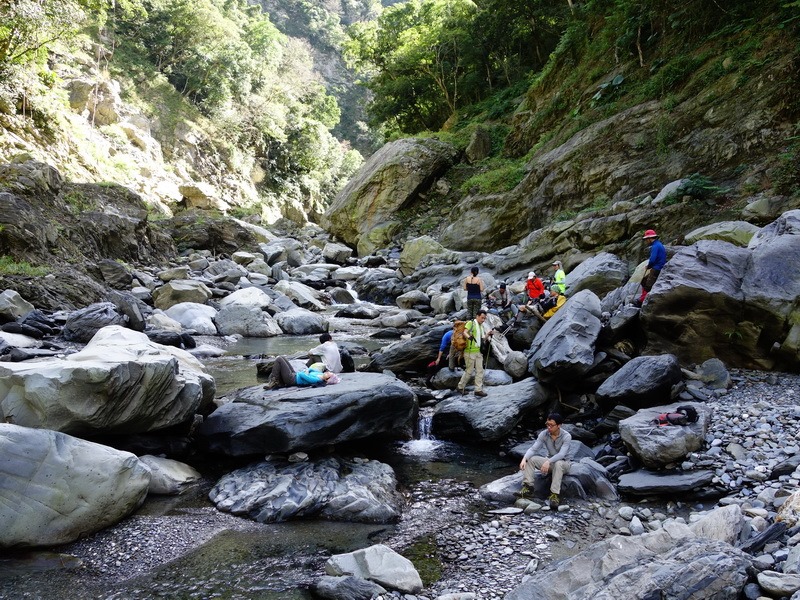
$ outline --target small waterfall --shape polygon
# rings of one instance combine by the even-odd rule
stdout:
[[[400,450],[403,454],[418,456],[424,456],[432,454],[438,448],[442,445],[441,441],[436,440],[431,431],[433,412],[433,408],[425,408],[420,410],[416,430],[416,439],[410,441],[403,444]]]

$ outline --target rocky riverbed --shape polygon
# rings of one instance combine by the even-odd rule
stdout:
[[[397,527],[332,524],[342,538],[327,550],[322,540],[310,550],[303,539],[294,540],[296,551],[278,555],[274,549],[248,562],[246,556],[234,570],[213,565],[216,552],[235,552],[237,536],[257,535],[270,527],[278,539],[286,525],[263,525],[215,511],[199,493],[194,504],[172,510],[169,499],[152,503],[124,522],[83,540],[57,549],[62,555],[7,555],[0,573],[0,598],[140,598],[179,595],[184,597],[307,598],[304,592],[290,592],[280,587],[291,579],[300,587],[311,586],[331,551],[341,551],[342,539],[349,538],[354,548],[379,541],[411,557],[427,586],[416,598],[502,598],[538,568],[584,549],[593,542],[614,534],[634,535],[661,528],[666,519],[694,520],[693,515],[718,505],[717,500],[683,501],[661,498],[625,498],[619,503],[567,500],[556,514],[535,503],[521,510],[485,502],[473,482],[443,479],[416,482],[404,489],[408,504]],[[707,400],[714,414],[705,449],[690,456],[681,467],[714,469],[715,483],[730,488],[718,504],[740,504],[746,517],[748,535],[763,531],[772,522],[781,503],[800,486],[797,458],[800,441],[800,376],[777,373],[733,371],[734,387]],[[779,571],[800,536],[793,530],[754,553],[760,566]],[[255,582],[273,573],[276,580]],[[384,598],[403,597],[397,592]]]

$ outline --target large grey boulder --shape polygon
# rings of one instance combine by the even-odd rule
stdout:
[[[215,387],[213,379],[198,360],[182,349],[152,343],[146,335],[117,326],[101,329],[83,350],[65,357],[43,359],[37,362],[0,363],[0,420],[10,420],[19,425],[49,429],[76,434],[92,432],[107,434],[147,432],[181,424],[208,407],[213,399]]]
[[[437,177],[454,163],[459,152],[449,144],[433,139],[401,139],[385,145],[371,156],[337,196],[324,214],[321,224],[327,231],[351,245],[356,245],[359,256],[366,256],[376,249],[386,247],[393,235],[404,226],[397,213],[430,187]]]
[[[646,467],[656,469],[681,460],[689,454],[702,448],[705,443],[705,438],[711,419],[711,411],[701,404],[682,404],[686,406],[691,406],[699,413],[697,422],[681,425],[668,425],[660,426],[652,421],[660,414],[675,412],[679,404],[659,406],[639,411],[633,416],[619,422],[619,432],[623,441],[632,454]]]
[[[48,546],[68,543],[114,524],[137,508],[145,499],[150,481],[150,471],[132,454],[45,429],[34,429],[0,422],[0,479],[3,483],[0,493],[0,547],[17,547]]]
[[[294,308],[294,309],[276,314],[275,319],[276,323],[284,333],[291,335],[307,335],[323,333],[328,330],[328,321],[320,315],[302,308]]]
[[[488,397],[466,396],[456,395],[440,402],[436,407],[432,421],[432,431],[439,438],[491,441],[497,440],[508,434],[527,412],[549,400],[549,394],[535,379],[529,378],[515,384],[485,388]]]
[[[672,352],[686,362],[701,362],[714,356],[735,367],[770,369],[780,367],[795,370],[800,364],[800,326],[796,318],[800,293],[800,209],[786,213],[755,235],[746,249],[721,241],[702,241],[680,250],[670,259],[644,304],[641,315],[642,322],[648,333],[648,352]]]
[[[199,431],[210,450],[233,456],[272,453],[284,453],[317,448],[381,435],[385,437],[406,435],[417,408],[416,396],[406,384],[387,374],[349,373],[342,377],[341,383],[321,388],[304,388],[294,387],[265,391],[261,385],[233,391],[227,398],[230,402],[223,405],[206,418]]]
[[[387,588],[414,594],[422,590],[422,580],[411,562],[385,545],[379,544],[365,549],[361,549],[351,553],[334,555],[325,564],[326,574],[333,576],[339,576],[348,574],[375,582]]]
[[[19,293],[14,290],[7,289],[0,293],[0,316],[6,321],[15,320],[26,315],[36,308],[24,299]]]
[[[174,305],[185,302],[189,302],[203,304],[212,297],[212,292],[204,283],[194,280],[172,280],[153,290],[152,294],[155,307],[165,311]]]
[[[541,327],[531,346],[528,364],[529,372],[542,382],[552,383],[568,388],[574,387],[580,383],[582,376],[594,365],[596,341],[602,326],[600,319],[601,314],[599,298],[590,290],[583,290],[567,300],[560,310]]]
[[[217,335],[218,333],[216,325],[214,321],[217,315],[217,310],[208,305],[192,302],[181,302],[170,307],[164,311],[164,314],[180,324],[184,330],[188,330],[200,335]]]
[[[598,401],[607,405],[623,404],[632,408],[641,408],[662,404],[669,401],[672,387],[682,380],[682,372],[676,356],[669,354],[657,356],[642,356],[634,358],[603,382],[596,392],[596,396]]]
[[[115,305],[111,302],[95,303],[87,307],[71,313],[62,329],[62,335],[67,340],[86,344],[103,327],[115,325],[126,325],[127,321],[126,317],[118,311]]]
[[[585,550],[567,559],[553,563],[535,573],[523,583],[505,596],[505,600],[528,600],[532,598],[563,598],[571,600],[640,600],[644,598],[687,598],[686,591],[692,590],[692,597],[735,600],[747,581],[752,560],[748,555],[725,542],[700,536],[688,526],[675,522],[667,522],[661,530],[634,537],[615,536],[594,544]]]
[[[239,335],[247,337],[271,337],[285,333],[277,321],[271,317],[269,313],[260,308],[239,304],[230,304],[223,307],[214,315],[213,319],[217,332],[221,335]]]
[[[371,371],[381,371],[388,370],[397,373],[424,369],[425,365],[435,358],[443,335],[453,327],[450,323],[419,332],[412,338],[397,341],[381,349],[381,351],[373,354],[367,369]]]
[[[638,470],[633,472],[623,474],[620,478],[617,486],[620,493],[635,496],[645,497],[656,495],[661,495],[669,498],[684,497],[691,497],[697,493],[707,491],[714,479],[715,475],[713,471],[701,470],[678,472],[655,472],[643,470]]]
[[[629,269],[627,263],[611,253],[605,252],[600,253],[583,261],[567,274],[565,282],[567,295],[571,296],[584,289],[590,290],[600,297],[624,284],[629,275]]]
[[[189,489],[197,485],[202,478],[201,473],[187,464],[174,460],[162,457],[150,455],[140,456],[140,461],[150,470],[151,476],[149,488],[149,493],[161,495],[179,495],[184,493]]]
[[[219,510],[250,518],[263,523],[269,523],[304,517],[315,517],[339,521],[385,523],[396,521],[401,513],[402,496],[396,491],[397,482],[391,467],[380,462],[361,459],[345,460],[331,457],[316,461],[290,464],[282,461],[261,462],[235,471],[222,477],[209,493],[209,497]]]
[[[406,241],[400,256],[400,269],[406,275],[412,274],[426,256],[442,254],[447,252],[446,248],[430,236],[423,236]]]
[[[324,304],[320,301],[321,296],[320,292],[306,285],[296,281],[280,280],[274,287],[275,291],[282,293],[291,299],[294,303],[303,308],[320,311],[324,309]]]

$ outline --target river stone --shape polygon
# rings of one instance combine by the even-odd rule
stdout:
[[[757,580],[760,587],[772,597],[786,597],[800,590],[800,576],[792,574],[787,574],[769,570],[763,571],[757,574]]]
[[[662,404],[670,400],[672,387],[682,380],[682,373],[677,358],[673,355],[668,354],[659,356],[642,356],[634,358],[603,382],[597,390],[596,395],[598,401],[606,405],[623,404],[632,408],[642,408]]]
[[[125,325],[127,321],[125,317],[118,312],[114,304],[109,302],[93,304],[70,314],[62,330],[63,337],[67,340],[82,343],[86,343],[103,327],[114,325]]]
[[[385,594],[386,590],[379,585],[370,581],[356,577],[350,576],[342,576],[338,577],[328,576],[322,576],[314,585],[314,593],[318,596],[327,600],[370,600],[381,594]]]
[[[394,589],[413,594],[418,593],[423,587],[421,578],[411,562],[385,545],[380,544],[350,553],[334,555],[325,563],[325,570],[328,575],[337,576],[349,574],[373,581],[390,589]]]
[[[172,280],[153,290],[152,294],[155,307],[165,311],[174,306],[181,303],[192,303],[203,304],[212,297],[212,292],[205,284],[199,281],[191,280]]]
[[[680,461],[691,453],[704,447],[706,434],[711,420],[711,412],[702,404],[688,403],[684,406],[692,406],[698,412],[698,421],[683,426],[675,425],[660,426],[652,421],[660,414],[675,412],[679,404],[655,407],[638,411],[635,415],[619,422],[619,433],[628,450],[646,467],[656,469]]]
[[[134,455],[53,431],[0,423],[0,478],[3,482],[1,493],[3,508],[0,512],[0,547],[17,547],[48,546],[68,543],[114,524],[137,508],[145,499],[150,481],[150,472]]]
[[[358,302],[352,305],[346,306],[336,312],[335,316],[357,319],[374,319],[380,316],[380,310],[372,304],[364,302]]]
[[[208,407],[214,397],[214,382],[197,359],[184,350],[152,343],[146,335],[117,326],[101,329],[82,351],[59,358],[43,359],[34,363],[0,363],[0,420],[12,419],[16,424],[77,434],[90,432],[107,434],[147,432],[181,424]]]
[[[214,322],[217,312],[212,306],[191,302],[181,302],[170,307],[164,311],[167,316],[181,324],[183,329],[192,331],[198,335],[218,335],[217,327]]]
[[[173,267],[157,272],[156,277],[164,283],[175,280],[187,280],[190,275],[190,266],[183,265],[181,266]],[[208,261],[203,258],[203,266],[204,268],[208,266]]]
[[[19,293],[13,290],[8,289],[0,293],[0,317],[4,321],[12,321],[24,316],[33,311],[35,307],[24,299]]]
[[[308,286],[296,281],[281,280],[274,287],[275,290],[291,298],[294,303],[303,308],[320,311],[324,309],[324,306],[319,299],[321,297],[319,292]]]
[[[210,492],[209,497],[220,510],[247,517],[263,523],[269,523],[304,517],[318,517],[338,521],[384,523],[396,521],[401,513],[402,496],[396,491],[397,482],[392,468],[378,461],[358,460],[347,460],[331,457],[315,461],[294,463],[284,462],[261,462],[235,471],[221,478]]]
[[[430,299],[428,295],[419,290],[413,290],[400,295],[396,300],[397,306],[402,309],[411,309],[417,306],[430,306]]]
[[[541,327],[531,346],[528,363],[529,372],[543,382],[556,384],[568,389],[579,384],[583,376],[594,364],[594,349],[601,329],[600,314],[600,301],[594,293],[588,290],[583,290],[567,300],[560,310]]]
[[[619,478],[618,489],[620,493],[638,496],[663,495],[672,498],[681,495],[691,496],[694,492],[703,491],[712,483],[715,475],[713,471],[700,470],[683,472],[653,472],[641,470],[624,474]]]
[[[400,256],[400,269],[403,274],[409,275],[415,271],[424,257],[431,255],[437,255],[447,252],[446,248],[430,236],[423,236],[406,241]]]
[[[286,333],[278,323],[268,312],[257,307],[248,306],[244,304],[235,303],[222,307],[213,317],[214,324],[219,335],[240,335],[246,337],[271,337]]]
[[[151,476],[149,488],[149,493],[164,495],[178,495],[182,494],[195,485],[202,479],[201,473],[187,464],[167,458],[150,455],[142,455],[139,460],[150,469]]]
[[[274,320],[283,332],[290,335],[308,335],[326,332],[328,328],[328,322],[324,317],[303,308],[295,308],[288,311],[277,313]]]
[[[291,387],[265,391],[261,385],[237,390],[225,398],[231,401],[223,405],[206,418],[199,431],[210,450],[233,456],[272,453],[289,453],[378,436],[389,437],[404,436],[409,432],[413,415],[417,409],[416,397],[410,388],[403,382],[390,375],[365,373],[347,373],[339,384],[318,388]]]
[[[467,396],[456,395],[444,400],[437,405],[432,418],[432,431],[438,438],[495,441],[507,435],[528,412],[546,402],[550,397],[547,391],[532,377],[517,383],[494,388],[486,387],[487,397]]]
[[[353,254],[353,250],[349,247],[345,245],[332,242],[326,242],[322,251],[323,258],[327,261],[341,265],[346,264]]]
[[[219,301],[219,305],[221,308],[236,304],[262,310],[267,308],[271,303],[271,299],[269,295],[262,290],[254,287],[238,289]]]

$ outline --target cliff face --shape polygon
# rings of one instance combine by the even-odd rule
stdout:
[[[585,256],[604,250],[619,252],[645,228],[657,228],[668,239],[677,241],[697,226],[726,219],[771,220],[784,210],[800,206],[800,145],[796,143],[800,113],[796,44],[777,34],[768,37],[758,58],[738,59],[737,42],[710,41],[695,60],[696,67],[672,93],[659,100],[636,101],[642,84],[627,83],[645,71],[635,60],[591,81],[581,81],[575,106],[565,104],[557,83],[569,75],[569,66],[550,74],[549,83],[533,86],[513,117],[511,129],[505,140],[504,153],[525,157],[524,174],[514,189],[487,194],[461,193],[454,187],[465,168],[481,170],[481,162],[469,161],[469,150],[451,169],[403,204],[408,211],[424,212],[439,225],[426,232],[409,226],[405,234],[395,233],[394,244],[421,233],[431,234],[450,249],[492,251],[527,240],[558,239],[562,251]],[[615,100],[604,104],[597,97],[612,81],[617,82]],[[346,210],[355,200],[345,196],[353,190],[345,189],[336,201],[336,210]],[[373,211],[380,212],[386,197],[375,195]],[[353,246],[366,234],[362,230],[358,236],[343,236]],[[764,214],[751,209],[754,204],[771,207]],[[667,185],[669,191],[654,204],[654,198]],[[357,177],[369,180],[368,164]],[[453,207],[442,217],[440,206]],[[382,189],[390,187],[381,173]]]

